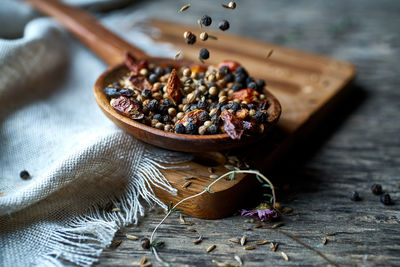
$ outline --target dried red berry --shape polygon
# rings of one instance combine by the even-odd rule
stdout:
[[[240,101],[245,101],[248,103],[252,103],[258,97],[259,93],[253,89],[249,88],[245,89],[243,89],[239,91],[234,93],[230,96],[230,100],[236,99]]]
[[[225,130],[226,133],[233,139],[240,139],[244,131],[243,129],[242,120],[236,117],[225,109],[221,113],[221,118],[224,122],[223,126]]]
[[[166,92],[171,100],[173,101],[175,105],[182,99],[182,95],[180,90],[182,86],[181,82],[177,74],[175,69],[173,69],[168,80],[166,87]]]

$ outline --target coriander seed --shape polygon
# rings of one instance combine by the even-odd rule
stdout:
[[[206,32],[202,32],[200,35],[200,39],[203,41],[206,41],[208,38],[208,34]]]

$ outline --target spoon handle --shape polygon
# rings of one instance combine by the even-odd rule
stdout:
[[[142,59],[148,57],[145,52],[137,48],[103,26],[89,13],[81,9],[64,4],[56,0],[25,0],[38,10],[57,19],[62,24],[80,40],[92,51],[110,66],[123,62],[126,51],[127,52],[131,53],[134,57]]]

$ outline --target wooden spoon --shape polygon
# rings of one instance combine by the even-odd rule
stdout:
[[[189,135],[172,133],[163,131],[132,120],[118,113],[110,106],[109,101],[103,91],[106,86],[114,81],[125,75],[129,70],[123,63],[125,54],[128,52],[137,59],[145,59],[151,64],[173,66],[177,68],[187,65],[193,64],[193,62],[185,61],[176,61],[171,59],[163,58],[151,57],[141,50],[135,47],[101,25],[95,18],[85,11],[75,7],[69,6],[55,0],[24,0],[30,3],[38,10],[57,19],[90,49],[110,66],[97,80],[94,87],[94,94],[97,103],[106,116],[121,128],[138,139],[150,144],[171,150],[189,152],[194,152],[215,151],[233,148],[252,143],[266,136],[273,125],[275,125],[279,118],[281,113],[281,107],[278,101],[272,94],[266,91],[264,93],[271,106],[267,109],[269,126],[265,128],[263,135],[253,136],[244,136],[239,140],[233,140],[227,134],[205,135]]]

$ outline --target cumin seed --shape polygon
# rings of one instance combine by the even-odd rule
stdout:
[[[272,48],[268,53],[266,57],[268,60],[270,58],[274,51]]]
[[[243,265],[243,261],[242,260],[238,255],[234,255],[234,259],[240,264],[238,265]]]
[[[184,188],[190,187],[189,186],[193,183],[191,181],[187,181],[186,183],[181,186]]]
[[[279,245],[278,243],[274,243],[272,242],[271,241],[270,246],[273,252],[275,252],[277,249]]]
[[[255,246],[251,245],[244,247],[245,250],[254,250],[255,248]]]
[[[121,210],[118,208],[114,208],[110,210],[112,211],[110,212],[117,212]]]
[[[258,245],[264,245],[268,243],[270,241],[266,240],[262,240],[264,241],[256,241],[255,244]]]
[[[132,240],[139,240],[139,237],[132,235],[126,234],[126,238]]]
[[[181,51],[178,51],[174,57],[174,60],[178,60],[178,59],[181,55]]]
[[[122,240],[120,240],[112,242],[111,247],[116,248],[120,246],[122,242]]]
[[[216,245],[214,244],[210,246],[209,246],[206,251],[208,253],[212,251],[216,248]]]
[[[190,8],[191,6],[191,4],[188,4],[182,7],[181,8],[178,12],[180,13]]]
[[[197,245],[198,244],[202,242],[202,235],[198,235],[200,236],[195,240],[192,242]]]
[[[277,223],[272,226],[271,225],[271,229],[275,229],[279,227],[284,225],[284,223],[283,222],[279,222]]]
[[[147,264],[147,260],[146,256],[143,256],[140,262],[140,264],[141,266],[145,264],[146,262]]]
[[[243,246],[246,244],[247,240],[247,236],[245,235],[244,234],[240,240],[240,244]]]
[[[281,252],[281,256],[286,260],[284,261],[289,261],[289,259],[286,253],[285,252]]]
[[[182,225],[186,224],[186,222],[182,214],[181,213],[179,217],[180,223],[180,224],[184,224]]]
[[[322,240],[322,244],[325,245],[326,245],[326,244],[328,240],[325,236]]]
[[[230,238],[228,241],[230,242],[239,244],[240,242],[241,241],[237,238]]]

